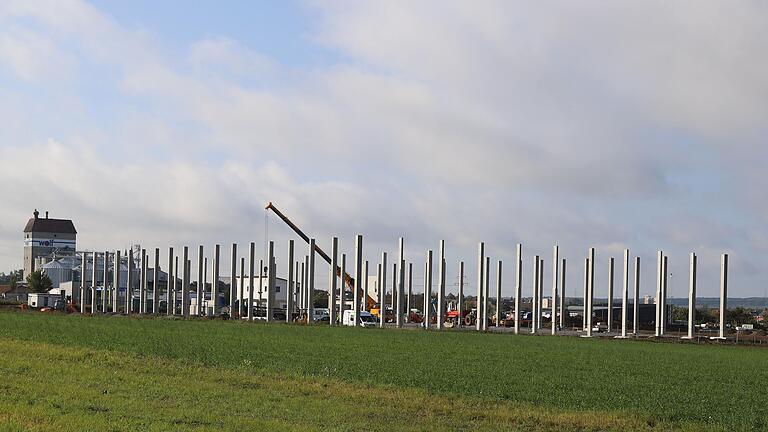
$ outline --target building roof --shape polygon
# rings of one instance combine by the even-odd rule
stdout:
[[[29,219],[24,229],[24,233],[35,232],[44,232],[70,234],[76,234],[77,232],[72,221],[68,219],[55,219],[47,217],[47,211],[45,219],[38,217],[38,213],[35,209],[34,217]]]
[[[26,285],[19,283],[18,282],[15,289],[11,289],[10,285],[0,285],[0,295],[7,294],[22,294],[27,292],[27,288]]]

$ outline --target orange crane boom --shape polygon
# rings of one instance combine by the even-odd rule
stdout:
[[[309,245],[310,238],[286,216],[270,202],[265,206],[265,210],[271,210],[299,236]],[[355,288],[354,279],[345,271],[342,277],[340,266],[336,266],[335,273],[344,280],[344,283],[352,290]],[[366,306],[368,310],[374,307],[375,303],[371,297],[366,295],[361,286],[359,289],[360,297],[366,296]],[[319,255],[331,266],[331,259],[315,242],[315,252]]]

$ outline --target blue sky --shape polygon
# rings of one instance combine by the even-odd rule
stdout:
[[[312,42],[314,12],[301,1],[210,1],[199,0],[187,1],[156,1],[141,0],[132,2],[114,1],[93,1],[93,5],[109,14],[126,27],[143,29],[158,36],[161,46],[165,46],[171,53],[183,50],[192,43],[206,37],[223,35],[237,40],[253,49],[289,66],[300,67],[310,67],[328,64],[334,60],[334,53]]]
[[[516,243],[523,242],[526,264],[534,254],[548,257],[555,242],[572,262],[568,285],[579,291],[581,262],[589,246],[597,247],[599,284],[603,289],[608,257],[620,257],[625,246],[643,258],[643,294],[653,292],[655,250],[667,251],[674,275],[685,274],[689,251],[700,254],[701,295],[716,295],[719,254],[732,255],[732,294],[765,296],[768,210],[761,193],[768,185],[763,169],[768,157],[764,117],[768,110],[766,6],[761,2],[739,2],[737,7],[712,1],[586,2],[348,1],[151,1],[11,0],[0,4],[0,114],[6,127],[0,129],[0,192],[7,198],[0,224],[0,270],[21,266],[21,228],[35,207],[76,221],[81,248],[103,250],[139,243],[148,247],[264,242],[263,204],[272,200],[324,245],[336,234],[347,252],[356,233],[366,236],[366,257],[373,262],[405,236],[409,258],[417,263],[444,238],[448,243],[449,274],[455,273],[458,259],[473,263],[477,242],[483,240],[494,259],[512,260]],[[282,255],[290,233],[273,219],[270,232]],[[684,297],[686,287],[676,281],[671,294]]]

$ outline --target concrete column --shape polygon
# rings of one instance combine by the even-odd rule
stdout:
[[[197,308],[196,315],[201,316],[203,312],[203,305],[205,301],[205,271],[206,265],[204,257],[204,252],[203,245],[199,245],[198,250],[198,266],[197,289],[196,296]]]
[[[458,312],[458,318],[457,327],[464,327],[463,316],[463,312],[465,307],[464,302],[464,261],[459,261],[459,291],[457,308]],[[410,289],[409,291],[409,300],[410,298]]]
[[[147,304],[148,282],[148,257],[145,249],[141,249],[141,270],[140,301],[140,314],[147,314]]]
[[[108,313],[108,292],[109,294],[108,283],[109,277],[108,272],[108,268],[110,253],[107,251],[105,251],[103,256],[104,256],[103,278],[102,303],[102,313],[104,314]]]
[[[657,255],[657,280],[655,316],[655,336],[657,337],[661,336],[661,319],[662,321],[661,309],[663,277],[663,252],[658,250]]]
[[[607,332],[611,333],[613,329],[613,311],[614,289],[614,277],[615,261],[613,257],[609,258],[608,281],[608,296],[607,325]]]
[[[412,298],[413,293],[412,289],[413,283],[413,263],[408,263],[408,293],[407,297],[406,318],[407,322],[411,323],[411,314],[410,316],[412,305],[413,305]]]
[[[381,316],[382,306],[382,301],[381,303],[382,295],[382,287],[381,283],[382,279],[382,268],[381,263],[377,263],[377,270],[375,288],[378,298],[378,306],[379,314]],[[379,320],[381,318],[379,315]]]
[[[346,254],[342,253],[341,256],[341,275],[340,282],[339,309],[339,315],[343,323],[343,313],[346,308],[345,285],[345,280],[344,276],[346,273]],[[380,268],[379,270],[379,274],[377,278],[377,284],[380,280]]]
[[[628,305],[629,277],[629,273],[630,253],[629,249],[625,249],[624,254],[622,288],[622,311],[621,334],[622,339],[627,337],[627,329],[628,313],[627,309]]]
[[[216,244],[215,246],[213,262],[213,268],[211,284],[211,296],[213,315],[215,316],[219,314],[219,289],[218,285],[220,277],[220,245]]]
[[[390,303],[393,310],[393,315],[394,323],[397,324],[396,316],[397,312],[397,307],[396,309],[398,298],[397,300],[398,289],[397,285],[398,277],[398,263],[393,254],[393,270],[392,277],[391,296]]]
[[[169,247],[168,258],[168,272],[166,292],[167,315],[174,315],[175,302],[174,298],[175,284],[176,273],[174,271],[174,251],[173,247]]]
[[[487,332],[488,328],[489,315],[488,312],[489,304],[490,282],[490,257],[486,256],[484,280],[484,286],[483,303],[483,315],[482,330]]]
[[[267,322],[272,322],[274,317],[274,311],[275,307],[274,302],[275,280],[275,270],[274,241],[269,241],[268,248],[267,273],[266,311],[265,317]],[[311,261],[314,257],[314,239],[310,239],[310,251]],[[263,286],[263,284],[259,286]]]
[[[553,249],[552,281],[551,306],[551,334],[555,336],[557,329],[557,302],[559,275],[559,246],[555,245]]]
[[[310,238],[309,265],[308,269],[307,300],[307,305],[308,321],[310,324],[313,314],[314,308],[313,299],[315,283],[315,240]],[[359,315],[359,307],[357,313]]]
[[[380,328],[383,328],[385,324],[386,310],[386,284],[387,262],[387,253],[383,251],[381,261],[381,265],[380,278],[378,279],[379,295],[379,324]],[[355,321],[355,327],[359,324]],[[354,315],[357,317],[357,314]]]
[[[79,297],[78,301],[80,306],[80,310],[81,314],[85,314],[85,301],[86,283],[87,261],[87,253],[83,251],[80,269],[80,274],[81,282],[78,297]],[[73,300],[75,299],[74,292],[73,294]]]
[[[236,315],[239,316],[239,313],[235,314],[236,308],[235,304],[237,299],[237,244],[233,242],[231,247],[230,278],[229,303],[229,316],[233,319]]]
[[[246,307],[246,312],[248,321],[251,321],[253,318],[253,307],[255,275],[255,243],[250,241],[249,250],[249,269],[248,276],[249,280],[248,289],[248,297],[245,303]],[[261,273],[261,269],[259,269],[259,274]]]
[[[370,311],[370,307],[368,305],[368,298],[370,297],[369,288],[369,282],[368,278],[369,272],[369,261],[365,259],[364,266],[364,279],[363,284],[364,290],[364,294],[362,299],[363,303],[363,310]]]
[[[245,257],[240,257],[240,274],[239,283],[238,304],[238,308],[237,314],[238,318],[242,318],[244,314],[245,296],[245,292],[246,268],[246,262]]]
[[[112,308],[113,313],[119,313],[119,292],[121,281],[121,254],[119,250],[115,250],[114,255],[113,285]]]
[[[260,311],[265,310],[265,320],[267,315],[266,310],[264,305],[263,290],[264,282],[263,278],[264,274],[264,260],[260,258],[258,268],[256,289],[259,290],[253,295],[257,295],[258,302],[258,306]]]
[[[538,326],[537,322],[538,314],[537,306],[538,302],[538,297],[539,269],[539,265],[540,259],[538,255],[534,255],[534,262],[532,274],[532,311],[530,327],[530,331],[533,335],[536,333]]]
[[[191,293],[192,271],[192,260],[188,258],[187,263],[187,281],[188,279],[187,291],[184,293],[186,301],[186,317],[189,317],[191,314]]]
[[[401,329],[403,322],[403,300],[405,288],[404,289],[405,281],[405,268],[404,245],[404,238],[400,237],[399,242],[399,258],[397,286],[398,286],[397,290],[398,294],[397,297],[396,320],[397,327]]]
[[[393,267],[392,292],[392,299],[393,313],[396,318],[398,312],[396,307],[397,305],[397,301],[398,281],[399,267],[397,262],[393,262]],[[395,319],[395,323],[397,326],[397,319]]]
[[[97,288],[98,282],[98,273],[97,269],[98,259],[98,252],[93,252],[92,278],[90,306],[91,306],[91,314],[95,314],[98,310]]]
[[[298,260],[297,263],[299,271],[297,278],[296,303],[296,307],[299,317],[301,318],[304,308],[304,291],[306,284],[306,267],[305,262],[307,258],[305,254],[305,259]]]
[[[664,277],[662,286],[661,307],[661,334],[663,335],[667,334],[667,300],[669,297],[668,293],[669,291],[669,257],[664,254]]]
[[[160,298],[159,294],[160,272],[160,249],[155,247],[154,256],[153,286],[152,293],[152,306],[151,313],[155,314],[159,313],[159,309],[158,304]]]
[[[722,254],[721,259],[720,295],[720,317],[719,322],[720,326],[719,331],[719,339],[725,339],[726,337],[725,329],[726,325],[725,316],[727,309],[728,272],[728,254]]]
[[[128,315],[131,313],[132,305],[132,298],[134,282],[133,271],[134,263],[133,256],[133,252],[132,248],[129,248],[127,256],[127,268],[128,266],[127,277],[126,293],[125,302],[125,314]]]
[[[482,330],[482,313],[483,297],[485,256],[484,243],[480,242],[478,245],[477,280],[476,318],[476,330]]]
[[[336,310],[337,283],[338,279],[337,273],[338,263],[338,238],[333,236],[332,241],[331,261],[329,279],[329,297],[328,301],[330,325],[335,325],[337,315]]]
[[[301,285],[300,272],[300,261],[294,261],[294,283],[291,289],[290,294],[292,298],[293,308],[290,314],[296,313],[299,308],[299,290]],[[295,320],[292,316],[291,321]]]
[[[422,321],[422,325],[421,323],[422,328],[427,329],[429,328],[427,319],[428,315],[427,302],[427,290],[426,288],[427,274],[429,270],[429,267],[425,258],[424,265],[424,285],[422,307],[423,314]]]
[[[182,287],[181,297],[182,309],[181,313],[185,318],[189,318],[189,298],[190,276],[190,269],[188,255],[189,255],[187,246],[184,246],[183,249],[182,260],[183,264],[182,277]]]
[[[519,335],[520,327],[519,322],[522,316],[521,311],[522,281],[522,271],[523,273],[522,264],[522,244],[518,243],[516,249],[516,263],[515,286],[514,313],[514,333]]]
[[[432,302],[431,304],[432,286],[433,264],[433,251],[429,249],[427,256],[427,260],[426,264],[427,268],[425,282],[425,311],[424,315],[425,319],[425,328],[429,329],[431,325],[432,309],[431,311]]]
[[[502,319],[501,315],[502,311],[502,261],[498,259],[497,263],[496,298],[496,318],[495,322],[497,329],[501,327],[502,323]]]
[[[538,285],[537,310],[537,331],[543,329],[543,303],[544,267],[545,262],[543,258],[539,262]]]
[[[355,239],[355,278],[353,298],[354,304],[354,317],[356,326],[360,324],[361,294],[363,291],[363,271],[362,267],[363,259],[363,235],[357,235]]]
[[[304,260],[300,264],[301,270],[300,277],[300,286],[297,291],[299,315],[305,312],[305,300],[306,278],[306,270],[308,258],[305,254]]]
[[[439,246],[438,290],[438,299],[436,311],[436,326],[437,330],[443,330],[445,311],[445,241],[441,239]]]
[[[634,274],[634,291],[633,314],[633,331],[634,335],[638,336],[640,331],[639,322],[639,308],[640,286],[640,256],[635,257]]]
[[[561,292],[560,293],[559,306],[560,314],[559,325],[560,329],[565,329],[565,318],[567,313],[565,301],[566,297],[566,260],[564,257],[561,262],[560,288]]]
[[[696,294],[697,272],[697,256],[694,252],[690,253],[689,274],[689,282],[688,321],[688,330],[687,339],[693,339],[695,331]]]
[[[587,257],[584,261],[584,268],[583,291],[583,301],[582,324],[582,330],[585,331],[587,330],[587,323],[588,301],[588,296],[589,274],[589,258]]]
[[[173,306],[174,304],[173,314],[176,315],[176,308],[175,306],[177,302],[178,296],[181,294],[177,294],[178,291],[176,287],[175,283],[178,278],[179,272],[179,257],[177,256],[175,257],[174,268],[174,278],[173,293],[172,291],[173,297]]]
[[[595,257],[595,249],[590,247],[589,252],[589,264],[588,293],[588,301],[587,324],[587,337],[591,337],[593,324],[592,319],[594,307],[594,279]]]
[[[294,271],[294,240],[290,239],[289,242],[289,250],[287,266],[288,274],[286,290],[286,322],[289,323],[292,321],[292,314],[294,307],[293,297],[295,276]],[[332,268],[332,278],[335,283],[335,272],[336,268],[335,263],[335,250],[334,252],[334,260]],[[333,314],[331,317],[330,324],[334,325]],[[336,242],[334,242],[334,250],[336,247]],[[331,303],[329,300],[329,307],[331,307]]]

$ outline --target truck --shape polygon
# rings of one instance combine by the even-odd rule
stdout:
[[[376,320],[372,314],[366,311],[359,311],[359,320],[357,326],[366,327],[375,327],[377,323],[376,324]],[[342,324],[346,326],[355,326],[354,317],[354,311],[350,310],[345,310],[343,314]]]

